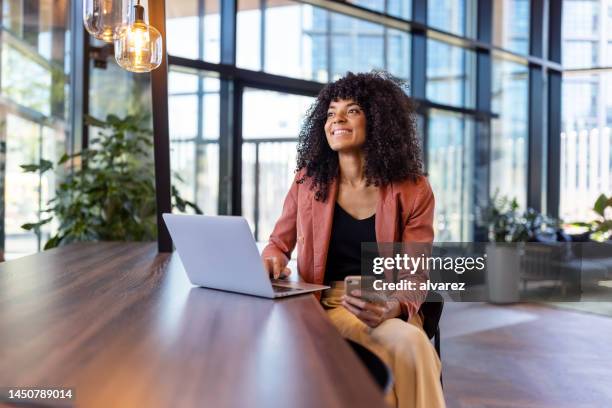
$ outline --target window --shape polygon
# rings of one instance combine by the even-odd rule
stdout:
[[[166,1],[167,50],[168,54],[193,59],[198,59],[216,63],[220,62],[220,0],[183,0],[179,1]]]
[[[564,0],[563,5],[562,28],[564,37],[581,37],[585,38],[596,36],[598,28],[598,18],[600,2],[596,0]]]
[[[219,166],[219,93],[220,81],[204,72],[182,69],[172,66],[169,75],[169,102],[170,155],[172,175],[172,183],[179,191],[182,197],[199,205],[203,212],[210,215],[218,214]]]
[[[585,68],[593,67],[598,65],[597,42],[595,41],[566,41],[564,45],[563,60],[562,62],[564,67],[568,69]]]
[[[429,25],[438,29],[462,36],[474,38],[476,34],[476,2],[473,0],[428,0],[428,8],[427,19]]]
[[[530,15],[530,0],[495,0],[494,5],[493,38],[493,43],[501,47],[517,53],[525,54],[529,54],[529,37]]]
[[[427,44],[427,97],[435,102],[463,107],[473,107],[475,102],[474,98],[475,74],[475,56],[474,52],[436,40],[428,39]]]
[[[267,240],[281,212],[284,199],[293,179],[296,162],[296,143],[303,118],[313,99],[308,97],[251,88],[246,88],[243,94],[242,199],[242,214],[248,219],[257,241]]]
[[[268,2],[262,14],[257,2],[243,0],[239,2],[237,38],[237,65],[242,68],[265,71],[274,74],[296,78],[327,82],[344,75],[347,71],[358,72],[369,71],[373,69],[386,69],[397,76],[405,79],[409,79],[409,34],[366,21],[320,8],[291,1]],[[402,12],[401,3],[394,2],[395,11]],[[376,2],[367,2],[371,5]]]
[[[528,71],[527,66],[493,56],[493,65],[492,110],[500,115],[492,120],[490,184],[491,188],[490,195],[497,191],[502,195],[517,199],[519,205],[525,208],[526,204],[527,178],[527,151],[528,129],[527,117],[528,113]]]
[[[436,209],[434,225],[435,233],[435,240],[439,242],[453,242],[468,241],[472,239],[473,204],[474,184],[474,145],[473,141],[474,129],[473,120],[462,115],[433,109],[429,114],[427,151],[429,180],[433,187],[436,199]]]
[[[0,214],[4,215],[0,222],[0,254],[4,248],[6,258],[10,259],[35,252],[43,246],[55,225],[45,225],[39,235],[21,228],[21,224],[37,221],[46,214],[41,213],[55,191],[55,178],[58,173],[48,172],[42,176],[32,173],[24,173],[20,165],[36,163],[42,158],[55,163],[65,151],[69,141],[70,133],[66,123],[69,117],[68,102],[70,98],[69,78],[70,58],[69,52],[70,30],[70,2],[55,2],[50,0],[28,1],[7,0],[2,3],[1,53],[0,76],[1,80],[0,117],[0,175],[5,188],[5,194],[0,201]]]

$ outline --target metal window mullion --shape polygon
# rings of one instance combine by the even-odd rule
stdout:
[[[473,152],[474,156],[474,210],[476,214],[480,214],[489,206],[490,187],[491,143],[491,116],[484,116],[477,117],[473,128],[474,134]],[[492,56],[489,49],[477,49],[476,54],[476,110],[480,112],[491,112],[492,87]],[[477,9],[477,39],[482,42],[491,43],[492,35],[493,6],[489,0],[478,0]],[[488,227],[477,221],[473,226],[473,241],[479,242],[488,240]]]
[[[426,67],[427,63],[426,34],[424,30],[417,29],[412,32],[411,41],[411,71],[410,75],[411,81],[411,96],[415,98],[422,99],[426,99]],[[427,0],[413,0],[413,19],[419,23],[426,24],[427,18]]]
[[[236,61],[236,32],[237,0],[221,1],[221,65],[229,69],[222,71],[220,77],[220,118],[219,141],[219,175],[218,210],[219,214],[233,214],[241,209],[235,207],[235,200],[239,201],[241,197],[235,197],[237,191],[240,196],[240,175],[235,172],[236,166],[240,167],[240,151],[235,148],[239,138],[239,123],[235,122],[236,114],[235,110],[240,108],[236,106],[237,82],[232,74]],[[196,62],[194,67],[198,69],[205,69],[209,64]]]
[[[529,64],[528,69],[528,129],[527,152],[527,206],[540,212],[542,208],[542,189],[543,183],[542,176],[545,163],[543,159],[543,143],[545,143],[545,136],[543,132],[543,113],[544,99],[543,90],[544,72],[541,66],[534,64]],[[543,30],[544,12],[544,1],[531,1],[530,6],[529,35],[529,51],[532,56],[543,58],[543,46],[544,36]]]
[[[558,218],[560,201],[560,177],[556,177],[560,170],[561,142],[562,98],[562,74],[559,70],[548,69],[547,88],[548,106],[547,113],[547,149],[546,154],[547,158],[546,169],[547,178],[546,187],[546,214]],[[548,0],[548,56],[550,60],[560,63],[562,59],[562,38],[561,33],[563,0]]]
[[[543,155],[542,146],[544,142],[543,127],[543,72],[542,68],[538,66],[530,65],[528,69],[529,70],[528,89],[529,98],[528,107],[528,121],[527,184],[527,206],[541,212],[542,188],[542,177]]]
[[[168,116],[168,60],[167,51],[164,46],[161,65],[151,73],[151,91],[152,99],[155,176],[157,215],[158,247],[159,252],[172,252],[172,241],[161,214],[171,212],[171,189],[170,150]],[[159,30],[162,38],[163,44],[167,44],[166,37],[166,27],[165,0],[157,0],[149,3],[149,16],[151,24]]]

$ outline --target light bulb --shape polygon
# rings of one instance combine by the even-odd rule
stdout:
[[[96,38],[106,42],[112,42],[118,34],[118,29],[127,22],[127,0],[83,0],[83,19],[86,30]]]
[[[162,61],[162,41],[160,33],[153,27],[145,23],[144,18],[144,8],[138,3],[134,6],[135,18],[133,22],[126,26],[122,27],[114,43],[115,54],[115,58],[118,64],[125,69],[132,72],[149,72],[159,66]]]

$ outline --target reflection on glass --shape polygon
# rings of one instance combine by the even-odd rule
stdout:
[[[242,213],[247,219],[258,241],[267,240],[281,212],[284,198],[293,179],[296,162],[296,142],[300,125],[307,110],[313,99],[308,97],[248,88],[244,90],[243,99],[242,196]]]
[[[7,137],[6,174],[5,215],[6,251],[9,256],[24,255],[38,251],[38,240],[34,232],[21,230],[21,225],[27,222],[38,221],[40,194],[40,185],[39,176],[34,173],[23,173],[20,164],[37,163],[40,157],[40,137],[41,125],[14,115],[9,114],[5,116]]]
[[[261,31],[262,15],[259,0],[239,0],[237,5],[238,9],[236,19],[236,44],[237,48],[236,55],[236,64],[241,67],[252,70],[262,70],[261,51]]]
[[[182,0],[180,1],[166,1],[166,10],[167,48],[170,55],[203,60],[215,63],[220,61],[220,0]]]
[[[561,159],[560,163],[561,171],[561,188],[560,213],[561,218],[567,222],[582,221],[591,221],[596,217],[592,209],[593,204],[600,194],[604,193],[608,195],[612,192],[612,150],[611,146],[612,140],[609,126],[605,126],[600,129],[596,128],[569,131],[561,133]]]
[[[462,115],[436,110],[432,110],[429,116],[428,129],[427,158],[429,179],[436,198],[436,209],[434,225],[436,242],[454,242],[467,241],[472,240],[474,174],[474,144],[473,140],[474,130],[473,121],[469,118]]]
[[[436,28],[440,30],[445,31],[462,36],[474,38],[476,34],[476,0],[428,0],[427,5],[428,9],[427,14],[428,25]]]
[[[561,187],[560,215],[566,222],[579,221],[592,221],[595,215],[590,208],[601,193],[612,194],[612,160],[610,127],[612,127],[612,76],[608,71],[589,73],[567,73],[563,75],[562,100],[572,102],[562,104],[561,160],[560,189]],[[600,1],[587,1],[565,0],[563,6],[563,47],[562,54],[564,68],[587,68],[612,65],[612,46],[610,29],[612,22],[612,10],[609,3],[607,15],[602,15],[600,10],[606,10]]]
[[[150,75],[142,75],[129,72],[119,67],[111,56],[108,61],[105,69],[96,68],[92,60],[90,64],[89,79],[90,83],[89,96],[89,112],[92,116],[103,119],[109,114],[113,114],[123,117],[129,114],[138,116],[143,119],[143,126],[152,128],[151,119],[151,98]],[[98,128],[90,128],[90,132],[98,132]],[[91,140],[94,134],[89,134]]]
[[[190,70],[182,70],[172,67],[169,73],[169,119],[172,179],[172,183],[184,198],[197,203],[204,213],[210,215],[218,213],[219,166],[219,91],[220,83],[219,79],[210,77],[205,74]]]
[[[387,14],[397,17],[409,20],[412,14],[412,0],[387,0]]]
[[[21,105],[34,110],[46,116],[51,115],[51,92],[52,76],[51,67],[44,65],[15,48],[10,44],[3,44],[2,51],[2,94]]]
[[[473,107],[475,102],[475,52],[435,40],[427,39],[427,86],[426,90],[428,99],[438,103],[464,107]]]
[[[409,19],[411,15],[411,8],[412,0],[347,0],[347,2],[364,8],[382,13],[385,13],[397,17],[405,19]]]
[[[332,28],[331,54],[332,58],[332,80],[335,80],[345,75],[348,71],[357,72],[361,72],[368,71],[372,69],[384,69],[384,31],[382,26],[372,23],[352,18],[339,14],[332,14],[331,24]]]
[[[410,50],[411,43],[410,34],[400,31],[392,29],[386,29],[387,37],[387,70],[398,77],[410,81]]]
[[[517,53],[528,54],[529,50],[530,3],[530,0],[495,0],[494,5],[493,38],[493,44]]]
[[[499,58],[493,58],[492,110],[500,115],[492,120],[491,153],[490,186],[490,193],[494,194],[497,190],[502,195],[517,199],[519,205],[525,208],[526,204],[527,178],[527,147],[528,127],[527,123],[528,107],[528,73],[527,66]]]
[[[48,200],[55,192],[56,174],[49,172],[42,176],[32,173],[24,173],[19,165],[37,162],[42,158],[55,163],[64,152],[70,135],[66,125],[69,114],[69,79],[70,2],[65,0],[50,0],[28,1],[7,0],[2,3],[0,86],[0,168],[4,167],[4,196],[0,198],[0,243],[0,253],[4,248],[6,258],[10,259],[35,252],[43,246],[50,233],[58,225],[46,225],[39,234],[22,230],[22,224],[39,220]]]
[[[258,1],[240,0],[237,18],[237,65],[243,68],[266,71],[275,74],[324,82],[337,78],[349,71],[356,72],[385,69],[396,75],[405,79],[409,79],[409,35],[383,26],[323,9],[290,1],[268,1],[263,16]],[[404,3],[388,2],[396,13],[405,13]],[[368,2],[359,2],[362,6]]]

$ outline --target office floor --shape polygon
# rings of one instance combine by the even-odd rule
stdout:
[[[444,390],[449,408],[587,408],[612,407],[612,318],[608,317],[529,304],[501,306],[479,303],[446,303],[441,325]]]

